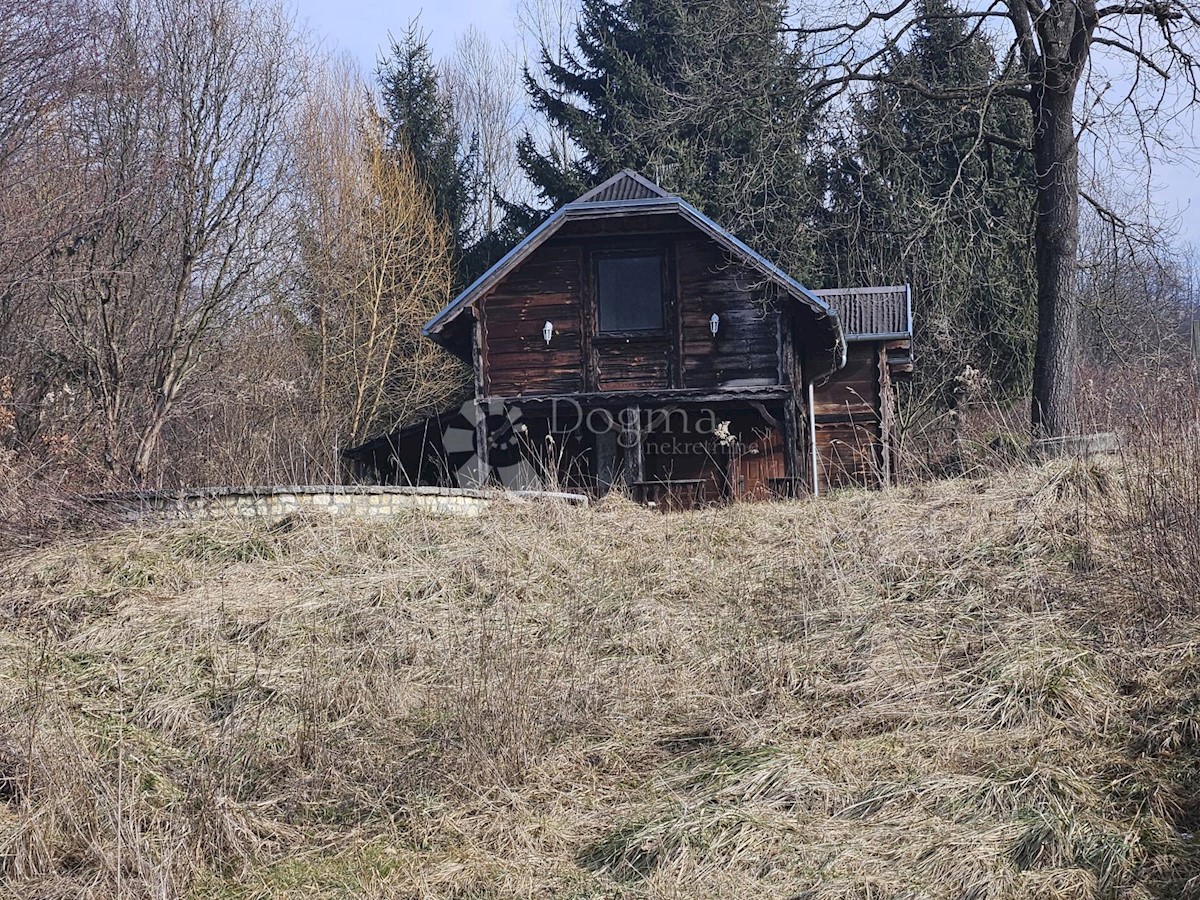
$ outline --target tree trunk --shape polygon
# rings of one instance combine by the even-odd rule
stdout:
[[[131,475],[134,481],[140,485],[144,483],[150,469],[150,464],[158,449],[163,429],[174,409],[174,405],[185,377],[169,371],[158,389],[149,422],[142,433],[131,468]]]
[[[131,476],[134,482],[139,485],[144,484],[150,468],[151,463],[158,447],[162,431],[170,411],[170,404],[164,401],[160,396],[152,411],[150,422],[141,436],[130,471]]]
[[[1073,84],[1054,90],[1046,90],[1034,105],[1036,129],[1034,140],[1037,186],[1035,237],[1035,257],[1038,288],[1038,324],[1033,376],[1032,426],[1035,437],[1056,437],[1075,432],[1077,424],[1076,381],[1078,340],[1077,259],[1079,236],[1079,197],[1078,148],[1074,131],[1073,109],[1075,89]]]

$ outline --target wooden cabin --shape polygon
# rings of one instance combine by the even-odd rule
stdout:
[[[473,366],[475,395],[463,407],[347,451],[358,478],[390,483],[551,487],[602,493],[619,482],[644,501],[691,505],[718,500],[792,496],[836,485],[887,480],[894,469],[892,381],[911,372],[911,313],[907,288],[810,291],[696,209],[634,171],[625,170],[557,211],[424,326],[423,334]]]

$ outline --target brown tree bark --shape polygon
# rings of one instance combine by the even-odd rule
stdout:
[[[1032,387],[1032,428],[1034,437],[1058,437],[1076,432],[1078,424],[1076,395],[1079,309],[1077,291],[1079,232],[1079,153],[1074,112],[1077,93],[1087,65],[1094,33],[1099,18],[1095,0],[1053,0],[1030,24],[1018,24],[1018,37],[1037,37],[1037,53],[1026,43],[1022,54],[1030,81],[1030,98],[1035,124],[1033,143],[1036,177],[1035,261],[1038,285],[1038,329]]]
[[[1077,259],[1079,239],[1079,163],[1073,116],[1074,84],[1070,89],[1043,96],[1035,101],[1036,131],[1034,136],[1037,185],[1036,197],[1035,254],[1038,290],[1037,339],[1033,373],[1032,423],[1034,436],[1051,437],[1072,433],[1077,425],[1076,402],[1076,379],[1078,346]]]

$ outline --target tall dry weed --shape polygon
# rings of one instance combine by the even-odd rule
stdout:
[[[1193,370],[1161,370],[1155,384],[1126,415],[1123,446],[1117,457],[1114,502],[1103,504],[1102,513],[1115,535],[1112,550],[1119,561],[1121,576],[1134,596],[1141,599],[1146,615],[1160,619],[1193,615],[1200,607],[1200,381]]]

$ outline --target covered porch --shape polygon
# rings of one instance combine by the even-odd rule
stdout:
[[[745,500],[763,500],[807,494],[813,489],[812,430],[808,408],[788,391],[770,387],[738,395],[689,392],[618,393],[544,397],[492,398],[451,417],[440,417],[438,426],[396,432],[391,442],[375,442],[361,474],[398,483],[435,473],[456,486],[575,491],[601,497],[616,488],[641,502],[676,508]]]

